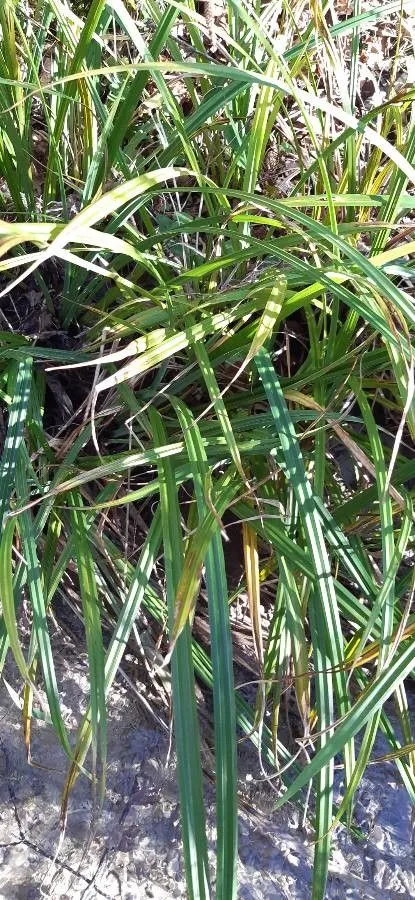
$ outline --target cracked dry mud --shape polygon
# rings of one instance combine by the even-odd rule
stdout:
[[[180,854],[180,832],[174,761],[167,765],[168,737],[148,725],[134,699],[119,685],[114,691],[110,705],[108,786],[106,804],[86,859],[83,855],[90,824],[91,800],[88,783],[80,778],[73,792],[66,836],[54,862],[59,836],[59,803],[65,768],[64,757],[58,753],[52,730],[39,724],[34,727],[33,759],[43,767],[27,765],[17,710],[4,686],[0,698],[0,900],[35,900],[43,896],[81,900],[120,898],[127,900],[185,898],[185,890]],[[362,843],[353,842],[344,830],[338,831],[334,843],[327,898],[398,898],[415,896],[415,857],[411,839],[411,805],[391,763],[370,767],[359,794],[355,813],[368,838]],[[240,817],[239,854],[240,899],[291,898],[309,899],[312,847],[298,828],[298,814],[291,805],[276,814],[265,811],[263,825],[243,811]],[[69,720],[87,691],[84,660],[65,649],[65,658],[59,662],[61,685]],[[211,859],[213,864],[214,833],[213,791],[207,785],[207,811]],[[241,773],[255,771],[255,756],[245,752],[241,760]],[[257,800],[263,801],[264,786]]]

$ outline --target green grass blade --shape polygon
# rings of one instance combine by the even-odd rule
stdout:
[[[10,497],[15,483],[15,472],[18,456],[19,448],[23,440],[31,387],[32,369],[32,362],[30,358],[25,358],[18,364],[12,362],[8,383],[8,392],[12,399],[8,415],[8,425],[0,467],[0,533],[2,528],[5,516],[9,508]]]
[[[365,724],[382,706],[413,669],[415,660],[415,643],[410,640],[396,655],[391,665],[369,683],[369,686],[354,705],[346,719],[337,726],[333,735],[323,748],[319,750],[308,765],[287,790],[277,804],[277,808],[281,806],[295,795],[337,754],[342,752],[345,742],[360,731]]]
[[[88,532],[82,507],[82,499],[79,493],[69,494],[68,500],[70,508],[74,539],[74,546],[82,603],[88,657],[92,738],[93,783],[99,807],[103,805],[105,790],[107,745],[105,682],[105,673],[104,669],[105,659],[101,625],[101,613],[93,560],[88,541]]]
[[[152,522],[129,587],[128,593],[113,631],[105,660],[105,697],[108,697],[128,642],[130,634],[139,612],[149,586],[149,580],[157,558],[161,540],[161,522],[159,510],[154,515]],[[79,767],[83,765],[92,739],[92,710],[89,704],[79,731],[76,745],[74,749],[74,760],[69,769],[63,794],[63,817],[65,818],[66,808],[70,792],[79,773]]]
[[[65,752],[71,757],[72,753],[60,706],[58,686],[47,620],[46,610],[47,606],[43,588],[42,574],[37,552],[35,533],[32,519],[29,511],[25,510],[20,513],[19,524],[21,534],[23,554],[27,570],[26,574],[28,588],[33,615],[33,622],[50,714],[55,731]],[[27,491],[26,468],[19,454],[16,469],[16,489],[20,499],[27,498]],[[11,599],[9,595],[9,605],[11,613]],[[11,565],[11,555],[8,563]]]
[[[236,718],[233,676],[233,661],[224,555],[219,527],[216,520],[216,531],[212,536],[204,559],[206,588],[208,597],[211,644],[214,707],[216,783],[217,859],[216,897],[220,900],[234,900],[236,896],[237,830],[237,768],[236,745]],[[200,432],[192,415],[182,402],[175,400],[174,404],[183,432],[191,463],[200,527],[206,519],[208,511],[205,494],[206,482],[209,472],[207,459]],[[218,516],[222,515],[222,511],[218,509]]]
[[[196,705],[190,630],[186,624],[176,643],[171,662],[174,729],[177,749],[183,846],[188,893],[191,900],[205,900],[209,895],[209,882],[200,749]],[[183,564],[183,549],[179,508],[176,485],[170,461],[166,459],[159,462],[158,470],[166,579],[166,587],[170,635],[174,634],[175,600]],[[164,441],[166,436],[161,418],[155,410],[149,410],[154,442]]]
[[[315,566],[316,582],[314,594],[310,601],[313,605],[313,622],[314,648],[319,671],[327,671],[333,667],[340,671],[344,661],[342,632],[335,591],[319,515],[310,484],[307,478],[294,427],[289,416],[284,397],[269,355],[263,348],[256,354],[255,361],[275,422],[277,434],[284,455],[289,479],[296,497],[311,557]],[[319,775],[320,782],[318,791],[317,838],[315,864],[317,874],[316,878],[315,897],[324,897],[327,876],[330,844],[328,836],[329,825],[331,821],[333,798],[333,767],[330,759],[327,771],[323,767]],[[320,682],[317,697],[319,704],[318,712],[321,734],[320,741],[321,753],[333,732],[333,701],[331,691],[331,678],[326,675]],[[334,678],[340,715],[344,716],[349,708],[349,703],[344,672],[338,671]],[[345,746],[346,773],[350,774],[353,767],[353,749],[350,744]]]

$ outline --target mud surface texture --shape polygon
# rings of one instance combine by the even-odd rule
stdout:
[[[173,756],[167,765],[168,736],[148,724],[136,702],[120,685],[114,691],[110,707],[108,788],[104,811],[85,859],[84,852],[91,821],[91,797],[87,782],[80,778],[73,792],[65,841],[58,847],[60,799],[66,761],[59,754],[51,728],[36,724],[33,739],[33,761],[41,765],[27,765],[18,711],[3,684],[0,707],[0,900],[35,900],[43,896],[81,900],[120,898],[124,900],[186,898],[181,860],[179,815]],[[411,838],[411,810],[409,801],[391,762],[369,767],[359,793],[355,816],[367,836],[363,842],[353,842],[344,830],[338,830],[333,849],[327,898],[398,898],[415,896],[415,858]],[[298,813],[291,805],[272,813],[269,798],[262,825],[246,812],[241,812],[239,843],[239,897],[243,900],[260,900],[284,898],[303,900],[310,897],[312,845],[299,828]],[[59,670],[69,722],[87,688],[82,659],[65,654]],[[211,858],[213,865],[214,836],[213,791],[207,786],[207,810]],[[249,752],[241,761],[242,778],[249,778]],[[267,804],[263,784],[257,802]]]

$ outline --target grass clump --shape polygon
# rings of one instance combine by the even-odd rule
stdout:
[[[79,774],[91,774],[98,808],[105,793],[106,702],[126,647],[134,648],[135,621],[143,614],[170,660],[185,869],[189,896],[202,899],[210,894],[195,678],[213,693],[217,824],[216,897],[226,900],[236,896],[237,822],[237,743],[242,734],[255,743],[278,791],[276,805],[300,798],[312,779],[310,816],[315,836],[313,898],[324,897],[332,831],[338,821],[352,825],[354,798],[380,728],[412,801],[415,797],[413,742],[405,686],[415,667],[412,558],[413,548],[414,326],[412,212],[415,202],[413,89],[407,73],[406,4],[355,5],[348,16],[323,4],[231,2],[220,7],[212,26],[201,4],[146,0],[136,9],[120,0],[99,0],[71,7],[57,0],[23,3],[6,0],[0,9],[0,199],[1,395],[5,424],[1,472],[1,664],[11,651],[23,681],[23,724],[28,744],[33,716],[50,721],[69,760],[62,809]],[[75,572],[89,663],[90,704],[76,737],[68,732],[61,708],[48,624]],[[235,601],[243,594],[251,627],[250,653],[259,686],[251,701],[233,682],[243,663],[231,641]],[[285,744],[279,707],[288,680],[296,701],[296,745]],[[230,575],[229,523],[241,531],[238,578]],[[404,739],[403,748],[383,706],[394,696]],[[31,610],[31,635],[23,642],[18,618],[24,596]],[[342,803],[334,806],[334,759],[344,767]],[[373,62],[378,27],[387,22],[387,42]]]

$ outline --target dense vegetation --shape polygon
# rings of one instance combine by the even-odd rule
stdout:
[[[413,234],[415,131],[406,2],[380,4],[231,0],[212,11],[211,4],[146,0],[137,5],[114,0],[68,5],[60,0],[3,0],[0,6],[0,363],[2,419],[0,581],[1,585],[0,666],[10,651],[21,675],[24,736],[29,746],[33,718],[49,721],[69,759],[62,813],[77,775],[92,777],[97,810],[105,797],[106,702],[127,646],[134,656],[138,631],[146,628],[170,665],[184,856],[189,898],[236,897],[238,741],[244,736],[259,748],[258,777],[267,776],[277,804],[304,802],[312,778],[308,815],[315,832],[314,898],[324,897],[333,827],[341,821],[353,828],[353,800],[381,729],[411,799],[415,802],[415,756],[405,685],[415,670],[413,594],[414,373]],[[90,705],[76,735],[69,732],[61,707],[49,625],[70,591],[82,612],[89,665]],[[213,695],[217,829],[216,873],[208,869],[196,682]],[[238,603],[250,624],[244,656],[232,639]],[[288,689],[296,701],[290,741],[280,707]],[[343,766],[341,806],[333,805],[334,763]],[[402,733],[393,727],[383,705],[394,697]],[[256,688],[235,690],[234,679],[252,681],[254,669]],[[163,689],[162,671],[153,665],[150,678]],[[20,627],[24,603],[31,632]]]

